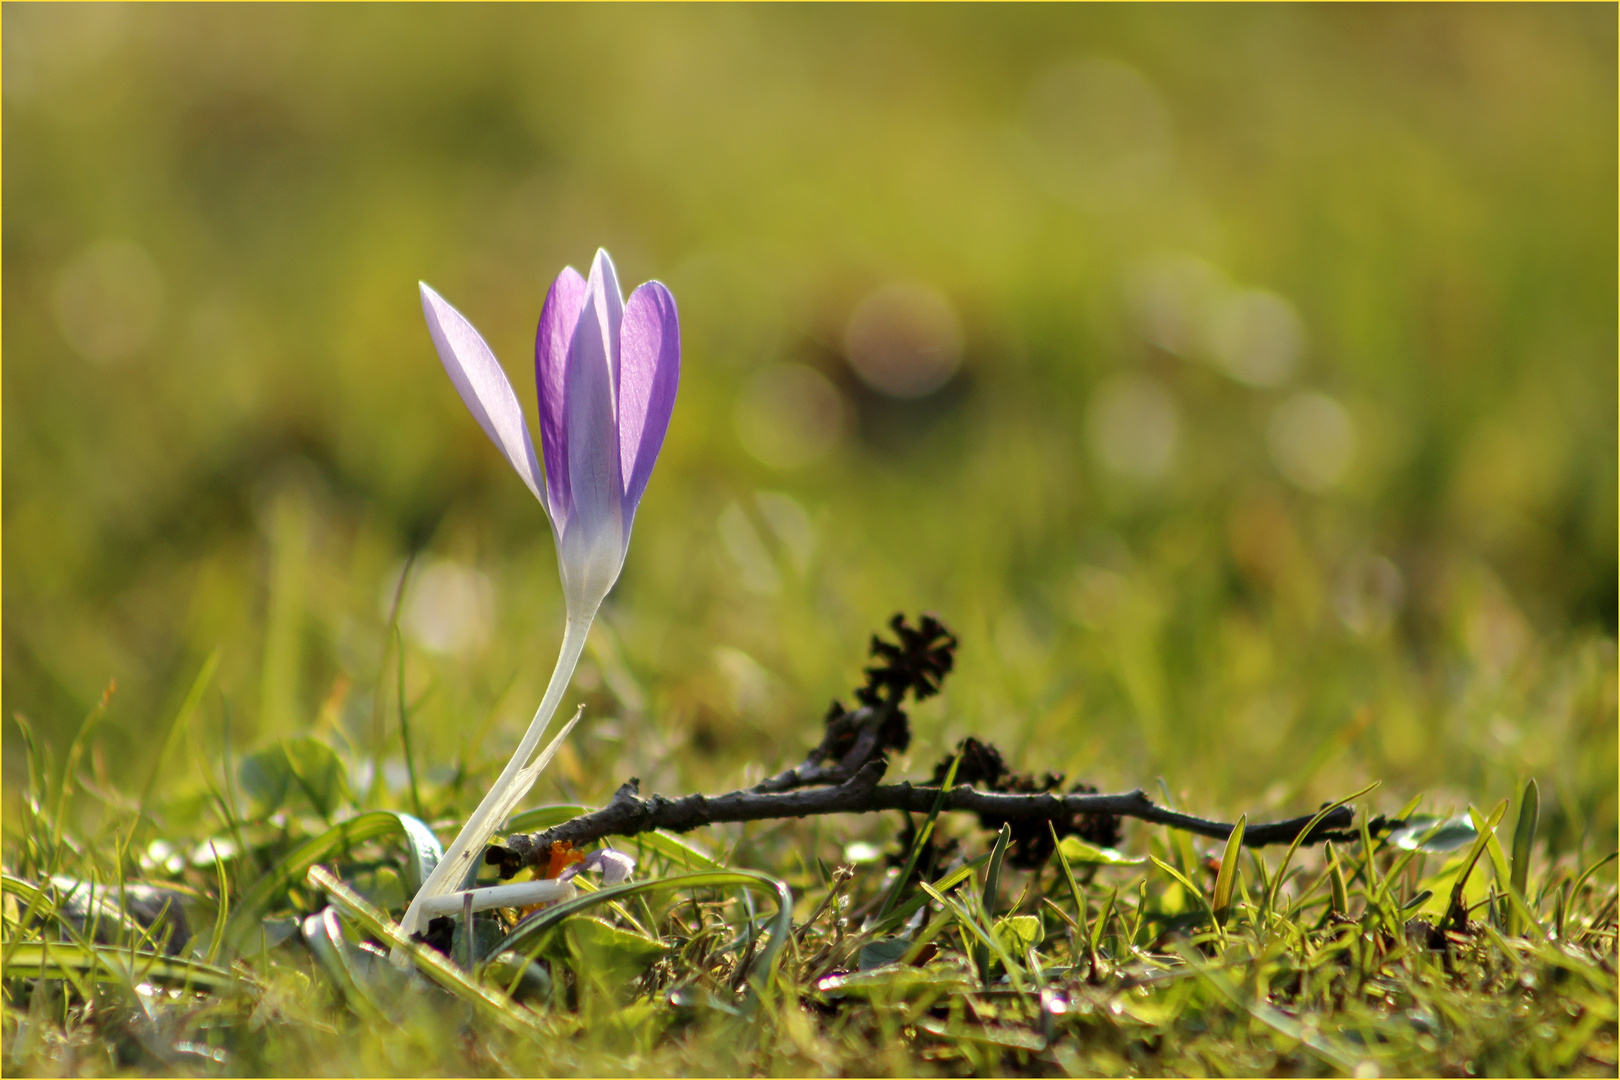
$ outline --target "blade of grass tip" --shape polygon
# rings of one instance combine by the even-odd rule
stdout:
[[[921,854],[928,842],[948,792],[952,787],[965,750],[965,744],[952,762],[940,787],[923,827],[918,833],[906,861],[877,914],[877,918],[880,922],[894,905],[912,873]]]
[[[1453,929],[1462,930],[1466,924],[1468,907],[1464,901],[1466,883],[1479,859],[1486,851],[1495,825],[1506,812],[1508,801],[1504,799],[1493,812],[1489,819],[1481,819],[1471,806],[1467,809],[1478,834],[1455,879],[1447,910],[1447,918]]]
[[[48,876],[56,873],[60,863],[60,841],[68,794],[72,785],[72,778],[84,751],[89,736],[106,712],[110,698],[116,687],[115,681],[110,681],[98,702],[86,716],[70,745],[56,795],[56,803],[53,816]]]
[[[994,912],[1000,885],[1001,870],[1011,833],[1010,824],[1004,823],[998,832],[986,872],[986,882],[981,901],[987,924],[993,926]],[[990,958],[988,949],[981,945],[975,952],[975,962],[982,982],[987,984]]]
[[[1279,866],[1272,876],[1270,886],[1265,896],[1261,913],[1262,924],[1269,926],[1281,887],[1293,857],[1302,843],[1327,815],[1336,809],[1368,794],[1377,788],[1380,783],[1376,781],[1361,789],[1321,808],[1295,837],[1287,849]]]
[[[1619,856],[1620,852],[1611,853],[1581,872],[1574,882],[1561,892],[1559,906],[1556,918],[1556,927],[1558,939],[1562,941],[1566,940],[1568,919],[1578,900],[1580,892],[1587,882],[1598,871]]]
[[[1532,776],[1527,782],[1522,792],[1512,845],[1509,882],[1512,889],[1520,898],[1528,897],[1528,878],[1531,856],[1539,821],[1539,791],[1536,781]],[[1508,931],[1510,936],[1515,936],[1523,930],[1521,917],[1516,907],[1510,914]]]
[[[1090,924],[1089,909],[1086,899],[1077,882],[1052,823],[1048,820],[1048,828],[1054,844],[1054,850],[1061,870],[1076,906],[1077,921],[1076,925],[1082,940],[1087,946],[1089,966],[1094,975],[1096,968],[1096,950]]]
[[[1246,831],[1246,814],[1241,814],[1228,838],[1214,887],[1212,907],[1217,927],[1223,930],[1229,917],[1234,886],[1236,881],[1243,837]]]
[[[129,833],[129,843],[133,842],[145,815],[153,792],[177,733],[188,728],[190,718],[200,704],[201,699],[213,677],[217,666],[220,653],[217,645],[204,661],[193,681],[181,705],[170,722],[161,742],[149,775],[139,797],[136,812]],[[122,862],[127,852],[121,849],[118,856]]]

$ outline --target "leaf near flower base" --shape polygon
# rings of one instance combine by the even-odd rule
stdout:
[[[1063,855],[1071,865],[1078,864],[1113,866],[1132,866],[1143,865],[1148,861],[1145,857],[1127,855],[1113,848],[1102,847],[1088,843],[1076,836],[1071,835],[1061,838],[1060,845]]]

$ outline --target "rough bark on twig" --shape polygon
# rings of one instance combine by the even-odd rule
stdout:
[[[524,866],[544,863],[554,842],[570,842],[579,848],[609,836],[630,836],[654,830],[682,832],[717,823],[895,810],[927,814],[939,794],[939,788],[908,783],[880,785],[887,763],[874,760],[837,787],[763,793],[757,788],[713,796],[697,794],[672,799],[661,795],[641,798],[636,777],[621,786],[607,806],[536,834],[517,834],[486,851],[486,862],[501,867],[501,877],[508,877]],[[1234,826],[1157,806],[1140,790],[1117,794],[1009,794],[983,791],[960,784],[946,791],[942,811],[987,814],[1010,820],[1038,818],[1057,820],[1080,813],[1120,815],[1225,840]],[[1314,814],[1247,826],[1244,836],[1245,847],[1292,842],[1309,824]],[[1303,841],[1312,843],[1341,838],[1353,822],[1353,810],[1345,805],[1330,812]],[[1373,825],[1378,832],[1384,824],[1381,820]]]

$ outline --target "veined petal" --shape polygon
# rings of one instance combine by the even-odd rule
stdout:
[[[424,315],[443,366],[472,415],[537,498],[545,505],[539,466],[519,402],[501,366],[474,326],[425,283],[419,283]]]
[[[623,560],[622,511],[614,378],[619,323],[622,319],[622,303],[610,260],[599,250],[588,282],[586,302],[580,315],[568,355],[565,407],[566,458],[570,491],[569,516],[559,535],[563,576],[571,603],[597,604],[616,579]]]
[[[570,492],[566,427],[567,366],[570,348],[587,297],[588,283],[575,269],[566,267],[549,290],[540,318],[535,349],[536,381],[548,504],[554,522],[560,530],[569,516]]]
[[[620,334],[620,375],[618,399],[618,425],[625,525],[627,529],[646,486],[663,441],[673,409],[679,377],[680,351],[678,315],[674,298],[663,284],[652,280],[635,289],[626,306]]]
[[[619,334],[624,311],[624,299],[616,274],[616,269],[607,251],[599,248],[594,258],[588,283],[587,303],[597,312],[597,324],[602,336],[603,352],[606,356],[615,403],[617,399],[620,371]]]

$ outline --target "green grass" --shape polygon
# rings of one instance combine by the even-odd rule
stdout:
[[[273,7],[9,5],[4,16],[0,428],[5,969],[4,1068],[25,1072],[1335,1072],[1614,1072],[1614,863],[1573,885],[1616,846],[1616,12],[1607,6]],[[760,873],[792,890],[792,931],[764,976],[775,885],[712,885],[629,895],[534,943],[548,969],[445,990],[392,981],[360,944],[382,924],[310,880],[309,858],[391,915],[507,757],[543,689],[563,617],[548,527],[454,396],[422,327],[415,282],[424,278],[475,321],[529,402],[528,358],[545,287],[605,245],[628,283],[659,277],[681,304],[684,376],[667,443],[564,709],[586,714],[530,805],[600,806],[631,775],[646,794],[730,791],[797,762],[861,667],[868,635],[896,610],[939,612],[963,643],[945,692],[912,710],[913,741],[890,775],[921,779],[968,734],[995,741],[1013,768],[1165,797],[1194,814],[1257,825],[1360,792],[1359,813],[1500,817],[1495,847],[1413,855],[1354,842],[1265,862],[1128,824],[1122,866],[1002,870],[987,899],[986,862],[931,902],[916,965],[851,975],[889,882],[852,844],[897,850],[892,816],[717,828],[691,837],[723,870],[649,839],[637,881],[694,873]],[[961,370],[936,393],[901,401],[862,381],[859,314],[896,281],[926,285],[960,325]],[[115,907],[102,909],[106,947],[62,926],[49,875],[179,889],[194,941],[156,962]],[[1470,926],[1442,952],[1411,942],[1405,922],[1442,916],[1467,856]],[[970,860],[990,855],[995,837],[948,816],[939,826]],[[1039,920],[1033,959],[994,936],[1008,915]],[[1540,791],[1533,843],[1520,843],[1518,802],[1532,777]]]
[[[36,888],[69,866],[119,896],[130,835],[117,823],[84,837],[61,830],[46,807],[66,794],[43,780],[13,841],[19,862],[6,880],[5,1039],[9,1070],[28,1073],[424,1074],[429,1073],[1016,1073],[1291,1075],[1610,1075],[1616,1066],[1616,895],[1611,854],[1587,866],[1539,837],[1536,784],[1518,797],[1506,851],[1493,833],[1510,800],[1472,826],[1411,826],[1406,843],[1357,840],[1322,852],[1198,844],[1158,828],[1135,833],[1152,857],[1102,865],[1090,847],[1059,845],[1055,858],[1032,872],[1005,865],[1002,839],[955,822],[965,858],[991,850],[883,916],[891,868],[804,862],[817,828],[797,821],[756,826],[736,844],[776,873],[714,871],[704,857],[655,836],[620,844],[639,855],[638,880],[578,897],[504,937],[501,922],[479,917],[472,966],[459,933],[448,956],[415,947],[410,976],[388,966],[405,893],[439,849],[411,816],[371,810],[332,828],[294,811],[232,851],[228,835],[213,837],[217,858],[143,870],[167,885],[193,933],[183,948],[137,923],[88,923],[63,915],[64,886]],[[529,813],[530,826],[566,817],[565,809]],[[167,836],[182,851],[204,838]]]

